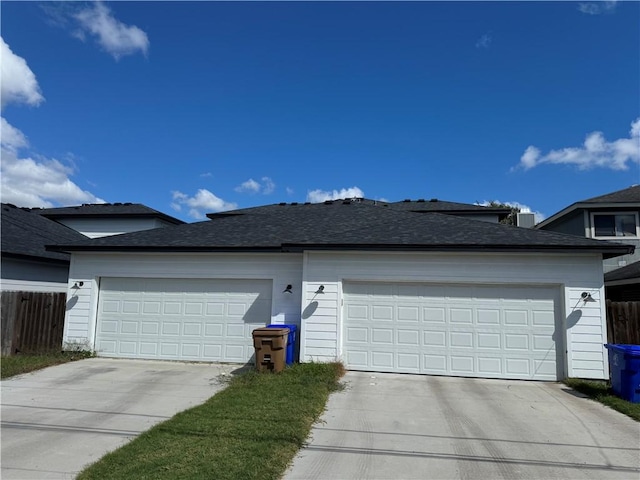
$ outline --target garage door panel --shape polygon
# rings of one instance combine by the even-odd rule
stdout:
[[[501,319],[500,310],[496,309],[490,309],[478,307],[476,310],[476,323],[479,325],[501,325]]]
[[[422,311],[423,313],[423,322],[428,323],[439,323],[444,324],[446,321],[446,307],[423,307]]]
[[[473,324],[473,310],[469,308],[465,309],[455,308],[450,308],[449,311],[450,318],[449,319],[450,323],[455,324]]]
[[[389,345],[393,345],[393,337],[394,333],[393,329],[372,328],[371,333],[371,342],[377,344],[381,344],[382,346]]]
[[[444,347],[447,345],[446,338],[447,338],[446,331],[423,331],[423,345],[429,347]]]
[[[477,333],[477,347],[480,349],[492,349],[501,350],[502,348],[501,336],[500,333]]]
[[[397,353],[398,369],[401,371],[415,371],[417,374],[420,370],[420,353]]]
[[[374,321],[384,321],[388,322],[393,320],[394,316],[394,311],[393,306],[389,305],[378,305],[371,306],[371,319]]]
[[[142,322],[142,326],[141,333],[144,335],[158,335],[160,331],[160,323],[156,321],[144,321]]]
[[[96,334],[96,346],[100,355],[139,358],[176,359],[239,362],[243,363],[250,359],[253,352],[252,329],[268,324],[271,317],[271,281],[263,280],[179,279],[149,279],[103,278],[101,283]]]
[[[477,370],[481,375],[490,377],[499,376],[503,375],[502,362],[502,358],[498,357],[478,357],[477,362],[478,362],[478,366]]]
[[[559,374],[556,344],[554,339],[559,289],[551,287],[528,286],[524,287],[496,286],[405,284],[344,283],[343,287],[344,299],[344,355],[349,368],[374,371],[407,372],[500,378],[556,380]],[[375,292],[383,292],[381,298]]]

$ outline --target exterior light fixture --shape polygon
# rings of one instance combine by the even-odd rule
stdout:
[[[290,284],[288,284],[283,292],[284,293],[290,293],[291,295],[292,291],[292,285]]]
[[[591,294],[587,292],[582,292],[581,294],[581,298],[585,303],[590,302],[596,302],[596,300],[592,298]]]
[[[74,289],[78,289],[84,285],[84,282],[82,281],[78,282],[75,282],[73,286],[70,288]]]
[[[318,294],[323,294],[324,292],[324,287],[325,289],[324,285],[320,285],[315,293]]]

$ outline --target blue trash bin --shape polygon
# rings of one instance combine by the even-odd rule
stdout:
[[[297,325],[291,324],[269,324],[266,328],[289,328],[289,332],[287,341],[286,356],[286,364],[291,366],[294,362],[295,356],[295,348],[297,336]]]
[[[613,393],[623,399],[633,403],[640,403],[640,345],[612,344],[604,344],[608,351],[609,362],[611,375],[611,382]]]

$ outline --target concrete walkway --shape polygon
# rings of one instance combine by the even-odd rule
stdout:
[[[634,479],[640,478],[640,424],[621,414],[583,397],[562,384],[349,372],[345,378],[348,385],[345,391],[331,395],[326,413],[314,429],[308,447],[301,450],[285,476],[287,480],[340,479]]]
[[[225,386],[224,377],[239,366],[227,365],[105,359],[95,358],[69,363],[1,381],[2,422],[1,427],[1,479],[71,479],[86,465],[92,463],[154,425],[171,417],[178,412],[202,403]]]

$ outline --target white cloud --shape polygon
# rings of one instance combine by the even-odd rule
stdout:
[[[2,148],[14,153],[21,148],[27,147],[28,145],[26,138],[22,132],[8,123],[3,117],[0,117],[0,143]]]
[[[2,119],[2,133],[1,150],[2,160],[0,168],[1,177],[0,181],[2,202],[10,203],[23,207],[48,207],[86,203],[104,203],[104,201],[91,193],[82,189],[69,178],[74,172],[73,167],[64,164],[58,160],[40,157],[36,158],[20,158],[19,150],[28,146],[24,135],[17,129]]]
[[[582,147],[570,147],[551,151],[543,155],[537,147],[529,146],[523,154],[517,167],[527,170],[544,163],[576,165],[581,171],[596,167],[608,168],[614,170],[627,170],[629,167],[628,163],[640,163],[640,117],[631,124],[629,138],[623,138],[610,142],[605,139],[602,133],[597,131],[587,134]]]
[[[25,59],[15,54],[0,36],[0,58],[2,59],[0,63],[0,98],[2,107],[10,103],[25,103],[29,105],[36,106],[44,100],[34,73],[30,69]]]
[[[328,200],[352,198],[364,198],[364,192],[358,187],[355,186],[350,188],[344,188],[340,190],[326,191],[318,189],[308,192],[307,197],[307,201],[314,203],[319,203]]]
[[[256,181],[250,178],[250,179],[244,182],[238,186],[234,189],[237,192],[243,193],[244,192],[256,193],[260,191],[260,184]]]
[[[265,195],[272,194],[275,189],[275,184],[270,177],[262,177],[263,186],[262,187],[262,193]]]
[[[514,208],[519,208],[521,213],[534,213],[535,222],[538,223],[542,221],[546,218],[546,215],[539,211],[535,211],[526,205],[516,201],[502,202],[498,200],[494,200],[493,202],[508,206]],[[486,200],[476,205],[487,206],[491,206],[492,202]]]
[[[491,35],[488,33],[484,33],[476,42],[475,47],[479,49],[481,48],[485,48],[485,49],[489,48],[491,44],[493,39]]]
[[[211,172],[207,172],[200,174],[200,177],[211,177],[213,176]]]
[[[179,191],[172,191],[172,197],[173,201],[170,206],[176,211],[180,211],[183,205],[190,208],[189,215],[194,218],[201,219],[205,217],[203,210],[210,212],[217,212],[237,209],[237,204],[224,201],[211,192],[205,189],[199,189],[195,195],[191,197]]]
[[[146,54],[149,48],[149,40],[147,34],[137,26],[127,25],[115,18],[108,7],[101,2],[95,2],[71,15],[78,22],[80,30],[74,31],[73,35],[81,40],[88,34],[93,36],[104,49],[116,59],[139,52]]]
[[[275,189],[275,184],[270,177],[262,177],[261,183],[251,178],[241,184],[234,189],[236,192],[243,193],[248,193],[252,194],[261,193],[265,195],[271,194]]]
[[[615,9],[618,0],[605,0],[607,1],[595,2],[579,3],[578,10],[583,13],[590,15],[598,15],[602,13],[612,13]]]
[[[73,166],[67,165],[58,160],[39,156],[33,158],[29,155],[21,156],[21,150],[28,149],[29,145],[25,135],[18,129],[7,122],[5,118],[0,117],[0,152],[2,159],[0,166],[0,197],[2,201],[24,207],[47,207],[85,203],[100,203],[105,202],[91,193],[82,189],[69,178],[74,172]],[[4,40],[0,38],[1,69],[0,92],[3,107],[9,103],[25,104],[35,106],[39,105],[44,99],[35,76],[23,58],[14,54]]]

